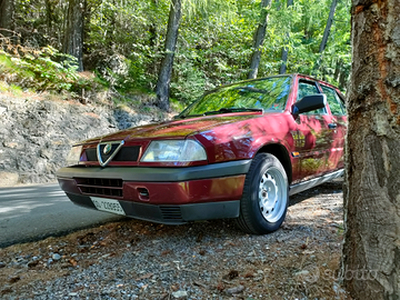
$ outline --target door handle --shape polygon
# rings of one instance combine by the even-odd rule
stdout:
[[[335,123],[329,123],[328,125],[329,129],[336,129],[337,128],[337,124]]]

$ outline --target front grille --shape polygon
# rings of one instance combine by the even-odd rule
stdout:
[[[180,208],[179,206],[160,206],[160,209],[164,220],[168,220],[183,221]]]
[[[110,179],[88,178],[74,178],[82,194],[89,195],[108,196],[119,197],[123,198],[123,183],[122,179]]]
[[[121,146],[121,142],[119,142],[117,143],[99,144],[98,146],[98,150],[100,154],[101,160],[104,162],[106,162],[113,154],[114,156],[114,152]],[[111,150],[106,154],[104,154],[104,150],[106,147],[107,146],[111,146]]]
[[[116,155],[112,160],[113,161],[123,162],[124,161],[137,161],[139,154],[140,150],[140,146],[125,146],[127,147],[122,147]],[[85,150],[87,161],[97,161],[97,152],[96,148],[89,148]],[[109,157],[102,157],[104,162]]]
[[[86,149],[85,152],[87,160],[88,161],[97,161],[97,157],[96,148],[88,148],[90,149]]]

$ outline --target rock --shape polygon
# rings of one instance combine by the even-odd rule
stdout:
[[[154,116],[149,115],[140,115],[128,106],[115,108],[98,105],[82,105],[78,103],[57,100],[22,98],[8,98],[0,94],[0,187],[7,187],[14,186],[18,183],[43,183],[55,181],[55,172],[65,164],[65,159],[73,143],[82,140],[99,136],[132,126],[136,126],[150,122]],[[124,61],[117,57],[113,60],[113,64],[119,65]]]
[[[304,270],[297,272],[293,275],[298,276],[306,276],[310,274],[311,273],[307,270]]]
[[[1,106],[0,107],[0,115],[6,112],[7,111],[7,107]]]
[[[0,268],[4,268],[6,265],[4,262],[0,262]]]
[[[52,255],[52,259],[56,261],[57,261],[61,259],[61,255],[57,253],[56,253]]]
[[[9,187],[14,186],[18,183],[19,179],[19,175],[17,173],[5,172],[1,172],[0,170],[0,187]]]
[[[3,142],[4,147],[12,149],[21,150],[23,149],[23,145],[18,141],[14,140],[10,140],[12,141],[7,141]]]
[[[244,286],[240,285],[232,288],[227,289],[226,292],[227,293],[233,295],[233,294],[237,294],[243,291],[244,290]]]
[[[188,293],[185,291],[180,291],[182,290],[174,292],[173,291],[172,296],[176,299],[186,299],[188,297]]]

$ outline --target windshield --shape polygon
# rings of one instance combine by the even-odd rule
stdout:
[[[220,88],[211,92],[205,94],[198,100],[192,104],[181,113],[178,117],[183,117],[199,115],[204,115],[215,112],[222,113],[237,111],[273,111],[275,112],[284,110],[291,85],[292,78],[289,76],[281,76],[277,77],[272,77],[256,81],[251,81],[243,82]]]

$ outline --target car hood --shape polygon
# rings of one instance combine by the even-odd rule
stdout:
[[[185,138],[188,136],[220,126],[242,121],[253,118],[257,118],[262,116],[262,113],[256,112],[252,112],[252,113],[209,116],[179,120],[175,120],[159,123],[135,127],[100,137],[84,141],[83,143],[94,143],[103,141],[122,140],[126,141],[140,139],[176,138],[181,139]]]

